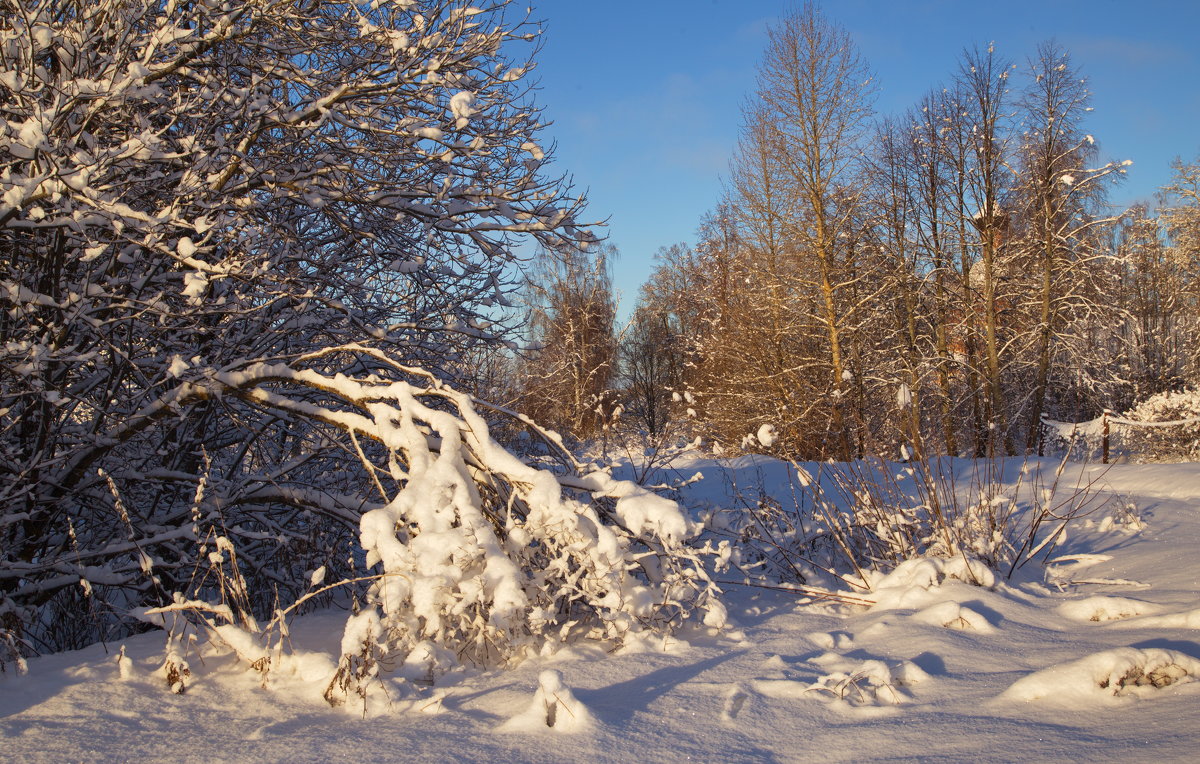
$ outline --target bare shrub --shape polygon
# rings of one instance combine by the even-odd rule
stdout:
[[[1047,559],[1063,539],[1068,522],[1097,510],[1105,502],[1092,490],[1096,477],[1083,484],[1064,485],[1065,458],[1056,463],[1025,461],[1014,479],[1005,482],[1003,460],[965,461],[933,458],[899,464],[876,459],[842,463],[793,463],[792,501],[786,503],[764,494],[751,501],[742,500],[744,519],[731,527],[739,545],[752,548],[736,555],[742,571],[759,579],[806,582],[809,575],[836,584],[870,591],[874,574],[888,572],[906,560],[928,556],[976,561],[1008,578],[1033,558]],[[974,564],[961,568],[972,583],[985,584]]]

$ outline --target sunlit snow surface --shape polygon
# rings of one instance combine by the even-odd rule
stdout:
[[[321,697],[342,635],[344,613],[302,617],[291,629],[299,657],[279,667],[264,690],[258,675],[222,655],[191,656],[192,684],[185,695],[170,694],[157,670],[164,656],[161,634],[142,635],[124,643],[131,662],[119,666],[115,644],[30,660],[27,676],[0,675],[0,761],[604,761],[673,762],[932,760],[969,761],[1196,761],[1200,747],[1200,464],[1113,466],[1099,481],[1102,488],[1137,506],[1142,527],[1112,523],[1099,514],[1073,524],[1057,567],[1045,573],[1028,565],[1021,580],[985,589],[914,567],[887,578],[882,601],[874,608],[800,604],[792,593],[729,586],[725,597],[732,625],[721,636],[694,634],[609,654],[599,645],[581,644],[507,671],[458,673],[371,718],[328,706]],[[786,465],[768,460],[715,461],[696,459],[675,464],[681,476],[701,471],[707,478],[684,489],[688,503],[719,502],[732,485],[758,481],[781,498],[789,494]],[[1098,466],[1071,465],[1067,472],[1100,471]]]

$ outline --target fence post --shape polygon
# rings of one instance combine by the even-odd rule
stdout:
[[[1109,464],[1110,444],[1110,426],[1109,417],[1111,412],[1106,408],[1102,415],[1102,464]]]

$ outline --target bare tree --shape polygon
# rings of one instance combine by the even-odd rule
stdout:
[[[983,372],[986,392],[984,417],[988,431],[986,441],[988,455],[997,453],[997,438],[1002,442],[1005,452],[1014,454],[1015,448],[1008,426],[1002,376],[1001,349],[1005,340],[1000,316],[1001,302],[1000,290],[1007,266],[1002,262],[1011,218],[1003,205],[1008,186],[1007,161],[1010,141],[1007,106],[1010,65],[996,56],[993,45],[984,50],[974,49],[965,53],[958,76],[959,97],[962,108],[960,129],[967,138],[970,164],[965,173],[968,196],[974,210],[969,219],[978,234],[979,272],[972,266],[964,275],[966,291],[980,293],[983,330]]]
[[[684,357],[681,346],[681,337],[672,331],[669,313],[643,304],[636,309],[620,344],[621,370],[628,402],[628,414],[634,418],[652,440],[665,432],[671,420],[673,396],[678,395],[683,388],[683,369]]]
[[[1104,242],[1100,229],[1116,221],[1097,213],[1106,197],[1107,185],[1123,171],[1117,162],[1093,167],[1097,154],[1093,137],[1083,132],[1082,124],[1090,102],[1086,82],[1072,63],[1068,54],[1053,42],[1040,45],[1035,59],[1030,62],[1030,82],[1020,101],[1026,125],[1019,153],[1020,184],[1014,195],[1017,218],[1013,242],[1038,278],[1026,300],[1031,305],[1029,354],[1033,370],[1025,450],[1031,450],[1037,445],[1058,343],[1072,321],[1097,308],[1096,295],[1088,283]]]
[[[610,390],[616,373],[615,302],[612,289],[611,264],[618,251],[610,245],[602,245],[586,251],[576,248],[545,250],[527,279],[526,288],[530,298],[530,322],[534,349],[522,369],[523,408],[540,421],[580,438],[588,438],[601,432],[607,421],[604,415],[605,394]]]
[[[770,156],[786,193],[795,201],[784,220],[782,232],[799,261],[796,272],[809,278],[817,297],[816,316],[824,334],[826,356],[822,364],[828,392],[830,453],[848,457],[854,449],[846,410],[852,376],[847,367],[847,332],[858,306],[842,299],[863,275],[846,266],[855,253],[845,245],[859,200],[850,190],[852,174],[861,157],[861,141],[868,127],[873,95],[872,76],[846,31],[828,22],[812,4],[790,13],[769,31],[767,48],[758,73],[757,97],[763,108],[756,115],[770,133]]]
[[[957,283],[954,251],[956,218],[951,209],[954,185],[950,143],[953,132],[948,124],[957,119],[950,95],[944,91],[933,91],[924,97],[906,117],[907,141],[907,160],[911,176],[912,230],[918,270],[924,274],[927,317],[931,324],[937,380],[936,393],[942,440],[946,454],[957,454],[959,449],[958,398],[960,385],[955,381],[959,376],[953,343],[959,343],[960,355],[969,360],[965,365],[969,377],[974,372],[969,359],[975,347],[964,330],[966,318],[955,301]],[[952,318],[957,315],[961,317],[956,327]]]
[[[1184,322],[1177,330],[1187,337],[1189,327],[1195,327],[1200,319],[1200,160],[1186,163],[1178,159],[1173,164],[1176,176],[1163,190],[1163,206],[1161,216],[1170,245],[1166,253],[1173,276],[1179,307],[1177,320]],[[1183,358],[1190,361],[1184,371],[1192,385],[1200,383],[1200,358],[1193,352],[1182,354]],[[1195,337],[1195,329],[1190,333]]]

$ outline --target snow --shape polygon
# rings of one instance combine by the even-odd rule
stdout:
[[[1114,705],[1134,697],[1149,698],[1157,691],[1173,685],[1193,682],[1200,674],[1200,660],[1173,650],[1150,648],[1143,650],[1127,647],[1098,652],[1081,659],[1050,667],[1020,679],[1002,694],[1001,698],[1028,701],[1042,701],[1050,704],[1085,708],[1096,705]]]
[[[577,700],[569,688],[564,685],[562,673],[555,669],[546,669],[539,674],[538,687],[528,708],[500,725],[497,731],[508,732],[535,733],[542,731],[551,731],[559,733],[581,732],[593,727],[593,719],[587,708]]]
[[[451,96],[449,103],[449,108],[456,121],[456,128],[462,130],[469,124],[469,119],[474,112],[472,105],[475,99],[475,95],[467,91],[460,91]]]
[[[181,237],[176,247],[177,251],[182,258],[189,258],[193,256],[198,249],[190,237]]]
[[[539,145],[531,141],[529,141],[522,144],[521,149],[531,154],[534,160],[541,161],[544,157],[544,152]]]
[[[778,438],[778,433],[775,425],[767,423],[761,426],[757,432],[757,439],[762,446],[768,448],[772,446]]]
[[[207,276],[202,273],[194,271],[190,271],[183,274],[184,288],[182,292],[183,296],[187,298],[190,304],[200,304],[203,293],[207,290],[209,282]]]
[[[1102,596],[1096,596],[1065,602],[1056,609],[1062,615],[1073,620],[1098,622],[1119,620],[1141,615],[1156,613],[1160,611],[1159,607],[1151,603],[1124,597]]]
[[[1067,465],[1064,484],[1095,479],[1101,492],[1136,506],[1144,525],[1139,529],[1103,525],[1104,511],[1074,521],[1049,570],[1031,562],[1012,580],[981,571],[973,560],[932,558],[908,562],[875,581],[872,607],[810,601],[792,592],[726,583],[724,599],[729,625],[631,641],[613,653],[608,642],[575,641],[499,670],[458,669],[437,678],[432,688],[420,679],[437,658],[413,649],[364,720],[362,706],[331,708],[322,697],[339,655],[378,635],[379,615],[368,607],[346,627],[346,614],[336,610],[300,616],[289,627],[290,650],[263,652],[274,661],[265,677],[232,654],[263,649],[234,628],[221,627],[223,641],[177,642],[173,657],[164,650],[163,632],[28,660],[27,674],[0,673],[0,750],[12,761],[207,760],[301,761],[402,759],[408,761],[796,761],[963,760],[1189,761],[1195,758],[1195,713],[1200,694],[1200,587],[1195,550],[1200,542],[1200,463],[1161,465]],[[693,510],[730,503],[735,486],[760,488],[781,501],[789,495],[797,467],[760,456],[723,460],[690,454],[671,465],[671,474],[706,476],[679,489]],[[590,477],[644,514],[642,521],[659,532],[689,532],[616,478]],[[185,662],[190,671],[184,694],[169,693],[161,670],[169,656]],[[1016,479],[1021,462],[1004,463],[1005,479]],[[815,464],[804,466],[810,483],[823,479]]]
[[[179,378],[189,368],[189,364],[177,354],[173,354],[171,361],[166,372],[173,378]]]

